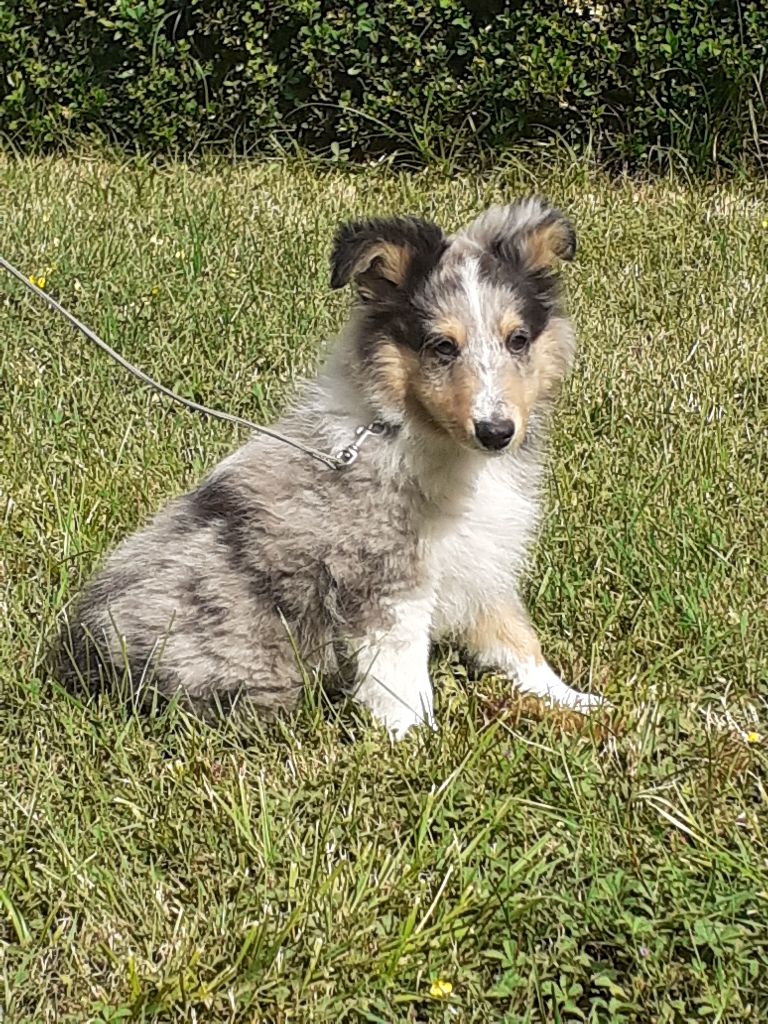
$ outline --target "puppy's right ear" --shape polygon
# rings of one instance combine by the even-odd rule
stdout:
[[[536,273],[553,273],[559,261],[573,261],[576,251],[576,235],[571,222],[558,210],[545,201],[536,197],[530,197],[505,206],[492,206],[466,228],[464,234],[503,262],[519,264]]]
[[[337,289],[354,280],[361,298],[366,301],[385,297],[400,289],[406,289],[417,280],[423,278],[438,262],[447,244],[443,231],[434,223],[416,218],[390,218],[348,223],[340,226],[335,235],[331,258],[331,287]]]

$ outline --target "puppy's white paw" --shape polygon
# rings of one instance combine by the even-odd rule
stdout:
[[[434,716],[432,692],[431,688],[401,696],[392,689],[386,688],[379,684],[368,684],[355,695],[358,702],[368,707],[374,718],[386,728],[393,740],[400,740],[414,728],[424,725],[436,730],[437,726]]]
[[[426,725],[430,727],[433,731],[437,731],[437,725],[431,709],[425,713],[418,713],[408,708],[399,707],[390,709],[383,715],[377,716],[389,733],[392,739],[398,741],[404,738],[412,729]]]
[[[565,684],[546,662],[531,660],[522,666],[519,674],[518,685],[521,692],[533,695],[549,702],[553,705],[568,708],[586,715],[602,707],[608,708],[612,705],[605,698],[597,694],[589,694],[578,691]]]
[[[554,702],[562,706],[570,708],[583,714],[587,714],[600,708],[610,708],[611,704],[607,699],[597,694],[592,694],[580,692],[566,686],[568,693],[564,699],[555,699]]]

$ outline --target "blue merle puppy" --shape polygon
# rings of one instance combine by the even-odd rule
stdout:
[[[233,703],[264,717],[297,706],[307,672],[341,684],[398,738],[420,723],[434,724],[429,658],[431,643],[447,637],[460,644],[480,666],[509,674],[521,691],[585,712],[603,700],[568,687],[546,663],[519,595],[518,582],[537,526],[544,440],[553,400],[573,361],[574,333],[562,303],[556,269],[575,255],[575,230],[562,214],[536,198],[489,209],[457,234],[448,236],[435,224],[415,218],[374,219],[340,226],[331,255],[331,287],[354,286],[356,299],[349,323],[322,370],[275,426],[285,435],[334,453],[350,443],[360,426],[377,425],[353,465],[338,471],[268,437],[256,435],[217,466],[193,491],[175,500],[112,553],[81,595],[63,634],[63,674],[89,684],[127,673],[135,690],[151,687],[200,709]]]

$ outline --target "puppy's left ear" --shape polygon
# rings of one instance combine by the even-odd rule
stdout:
[[[354,280],[363,301],[382,298],[426,275],[438,262],[446,244],[445,235],[439,227],[431,222],[415,218],[390,218],[348,223],[340,226],[335,235],[331,258],[331,287],[337,289]]]
[[[548,272],[554,270],[559,261],[570,261],[574,259],[577,245],[574,227],[564,214],[541,199],[530,198],[505,206],[491,207],[467,228],[466,234],[488,251],[503,260],[522,264],[532,272]]]

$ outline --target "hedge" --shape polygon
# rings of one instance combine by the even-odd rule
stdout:
[[[426,159],[470,149],[495,155],[511,147],[563,140],[577,148],[590,141],[602,158],[629,164],[663,158],[671,149],[685,156],[694,167],[761,161],[768,155],[768,115],[762,98],[768,34],[768,5],[761,0],[725,3],[718,0],[558,0],[473,0],[376,0],[347,4],[299,0],[0,0],[0,136],[20,148],[51,149],[87,138],[102,138],[133,151],[182,153],[209,147],[245,153],[292,145],[346,159],[395,152]]]

